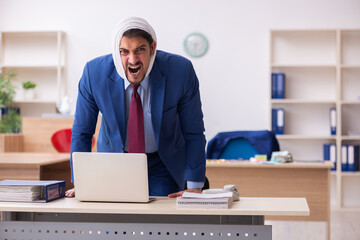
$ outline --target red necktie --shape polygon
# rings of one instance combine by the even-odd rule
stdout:
[[[128,152],[131,153],[145,153],[145,146],[144,125],[144,120],[141,99],[137,91],[139,84],[136,85],[132,84],[133,92],[130,104],[128,123]]]

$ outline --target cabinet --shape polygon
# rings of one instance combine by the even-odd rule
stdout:
[[[360,30],[338,30],[274,30],[270,32],[270,72],[284,72],[286,77],[284,91],[286,96],[282,99],[270,99],[270,108],[283,108],[285,113],[284,135],[277,135],[282,150],[289,150],[293,155],[294,160],[303,161],[315,161],[323,159],[323,145],[327,143],[337,144],[337,159],[341,159],[341,144],[355,144],[360,145],[360,136],[349,135],[349,132],[360,131],[360,72]],[[337,170],[331,174],[332,190],[331,198],[332,206],[339,209],[356,208],[360,209],[360,195],[358,187],[360,183],[360,172],[341,172],[341,162],[337,160]],[[337,127],[336,135],[331,135],[329,115],[330,108],[336,108],[336,117]]]
[[[66,95],[64,76],[65,64],[65,34],[60,31],[44,31],[42,32],[0,32],[1,39],[0,50],[0,69],[3,74],[10,71],[16,73],[16,78],[13,83],[16,87],[15,106],[20,107],[22,116],[40,116],[44,113],[56,113],[56,102]],[[35,91],[35,97],[32,99],[25,99],[24,92],[22,85],[23,81],[31,81],[37,84]]]

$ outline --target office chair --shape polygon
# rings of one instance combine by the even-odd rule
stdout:
[[[67,128],[65,129],[61,129],[57,131],[52,135],[51,140],[52,144],[57,151],[63,153],[70,153],[71,143],[71,139],[72,133],[71,128]],[[93,136],[92,141],[92,146],[93,146],[95,142],[95,138]]]
[[[245,159],[247,160],[257,154],[267,155],[267,159],[271,159],[271,155],[273,151],[279,151],[280,149],[279,144],[275,136],[272,132],[265,130],[260,130],[256,131],[243,131],[223,132],[219,133],[212,139],[208,143],[206,155],[207,159]]]

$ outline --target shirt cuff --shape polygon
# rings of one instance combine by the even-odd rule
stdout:
[[[204,186],[204,182],[199,182],[187,181],[187,186],[188,190],[190,188],[202,188]]]

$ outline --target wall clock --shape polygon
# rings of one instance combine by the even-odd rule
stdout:
[[[184,41],[184,48],[186,53],[192,57],[200,57],[204,55],[207,52],[208,48],[208,42],[206,38],[203,34],[199,33],[192,33],[187,36],[186,37]]]

